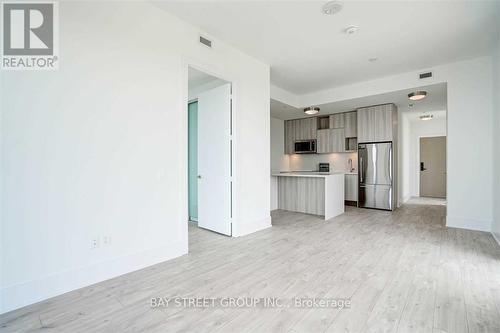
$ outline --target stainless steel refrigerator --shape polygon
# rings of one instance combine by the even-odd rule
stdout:
[[[358,178],[359,182],[358,201],[358,207],[381,209],[384,210],[394,210],[394,189],[395,185],[393,181],[393,175],[394,169],[393,160],[393,151],[392,142],[384,142],[382,143],[364,143],[358,145]]]

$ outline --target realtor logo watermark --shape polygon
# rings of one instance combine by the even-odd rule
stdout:
[[[17,1],[15,2],[2,2],[2,51],[1,68],[5,70],[58,70],[58,2],[25,2]]]

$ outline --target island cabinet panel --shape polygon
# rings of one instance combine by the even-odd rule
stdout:
[[[358,112],[354,111],[353,112],[349,112],[345,114],[345,128],[344,126],[345,132],[345,137],[348,138],[353,138],[357,137],[357,113]]]
[[[317,131],[317,153],[330,153],[345,152],[345,137],[344,128],[338,129],[326,129]]]
[[[338,114],[334,114],[329,116],[330,122],[329,127],[330,129],[343,128],[345,127],[345,115],[344,113],[340,113]]]
[[[326,221],[345,212],[345,177],[344,173],[336,172],[323,174],[312,172],[299,173],[293,172],[287,173],[280,172],[271,175],[277,178],[278,188],[278,208],[286,210],[318,215],[322,215]]]
[[[387,104],[385,105],[381,105],[363,108],[357,110],[358,138],[358,142],[362,143],[365,142],[376,142],[393,141],[393,122],[397,116],[395,113],[396,108],[394,104]]]
[[[325,215],[325,178],[291,177],[280,177],[278,184],[278,205],[280,209],[318,215]]]

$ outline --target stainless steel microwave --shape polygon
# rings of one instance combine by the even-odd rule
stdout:
[[[294,153],[299,154],[316,153],[316,140],[302,140],[300,141],[295,141],[294,146]]]

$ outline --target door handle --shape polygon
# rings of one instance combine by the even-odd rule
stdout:
[[[361,183],[365,182],[363,180],[363,159],[364,158],[360,157],[360,166],[359,170],[360,176],[360,183]]]
[[[200,175],[197,176],[198,179],[202,179],[202,176]]]
[[[424,166],[424,162],[420,162],[420,171],[424,171],[427,170]]]

